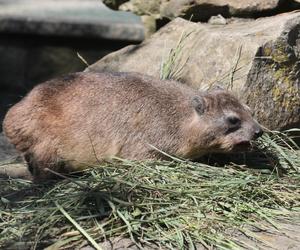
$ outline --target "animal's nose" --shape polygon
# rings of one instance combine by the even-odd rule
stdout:
[[[254,133],[254,139],[256,139],[262,136],[263,134],[263,132],[262,127],[261,129],[260,127],[256,129]]]

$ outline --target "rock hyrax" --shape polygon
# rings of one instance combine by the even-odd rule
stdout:
[[[51,177],[45,168],[64,173],[81,169],[105,159],[113,156],[130,159],[157,159],[162,158],[163,154],[153,148],[154,147],[171,155],[186,158],[195,159],[207,153],[218,152],[230,152],[249,145],[250,141],[259,137],[262,133],[261,128],[253,118],[249,110],[232,95],[226,91],[217,89],[206,92],[201,92],[175,81],[163,81],[152,77],[134,73],[75,73],[67,76],[45,82],[37,86],[25,97],[9,110],[5,118],[3,127],[5,134],[9,140],[23,155],[28,164],[30,170],[35,178],[40,179]]]

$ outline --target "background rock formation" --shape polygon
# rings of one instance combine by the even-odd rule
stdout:
[[[162,62],[166,60],[171,49],[177,47],[179,38],[183,36],[184,38],[180,45],[182,47],[177,62],[177,73],[174,77],[196,88],[206,88],[220,82],[237,95],[253,109],[257,118],[262,124],[270,129],[284,129],[292,127],[300,127],[300,12],[294,12],[250,21],[235,21],[225,25],[197,24],[178,18],[170,23],[139,45],[126,47],[105,57],[87,69],[87,71],[135,71],[159,77]]]
[[[131,13],[123,12],[116,12],[109,9],[99,0],[45,0],[41,1],[31,0],[0,0],[0,84],[0,125],[9,107],[21,99],[32,87],[41,82],[68,73],[82,71],[86,66],[78,56],[77,52],[89,63],[94,63],[103,56],[108,54],[127,45],[141,42],[144,38],[144,29],[141,18]]]
[[[130,11],[138,15],[151,17],[152,19],[156,21],[157,28],[161,27],[165,23],[177,17],[181,17],[193,21],[207,21],[211,16],[220,14],[224,17],[254,17],[266,16],[293,10],[300,8],[300,0],[254,0],[250,1],[232,0],[162,0],[156,1],[134,0],[102,0],[108,7],[121,10]],[[145,22],[146,26],[152,26],[154,21],[150,21],[148,17]]]

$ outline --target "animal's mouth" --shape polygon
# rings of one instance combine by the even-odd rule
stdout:
[[[250,141],[244,140],[246,141],[241,141],[235,144],[233,150],[233,151],[240,152],[249,151],[252,146]]]

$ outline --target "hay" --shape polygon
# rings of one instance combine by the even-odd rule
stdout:
[[[204,164],[174,159],[170,161],[148,161],[140,162],[117,159],[110,163],[106,163],[100,166],[93,166],[76,179],[72,177],[58,182],[37,185],[27,181],[14,179],[0,181],[1,194],[0,227],[0,247],[4,249],[19,242],[26,242],[26,246],[40,249],[46,246],[71,249],[89,244],[96,248],[98,243],[106,239],[119,236],[128,237],[139,247],[154,244],[158,247],[174,249],[193,248],[198,244],[208,247],[215,246],[221,249],[237,249],[248,246],[238,238],[234,232],[238,231],[250,235],[247,224],[254,228],[275,227],[279,212],[282,218],[295,222],[292,214],[299,212],[300,204],[300,180],[299,169],[300,165],[299,148],[286,134],[277,132],[263,137],[259,144],[267,154],[267,158],[254,158],[266,167],[266,169],[250,169],[243,165],[230,164],[221,168]],[[281,167],[287,172],[284,176],[277,175]],[[271,167],[278,171],[265,171]],[[256,237],[253,232],[250,237]],[[271,154],[277,157],[270,158]]]

